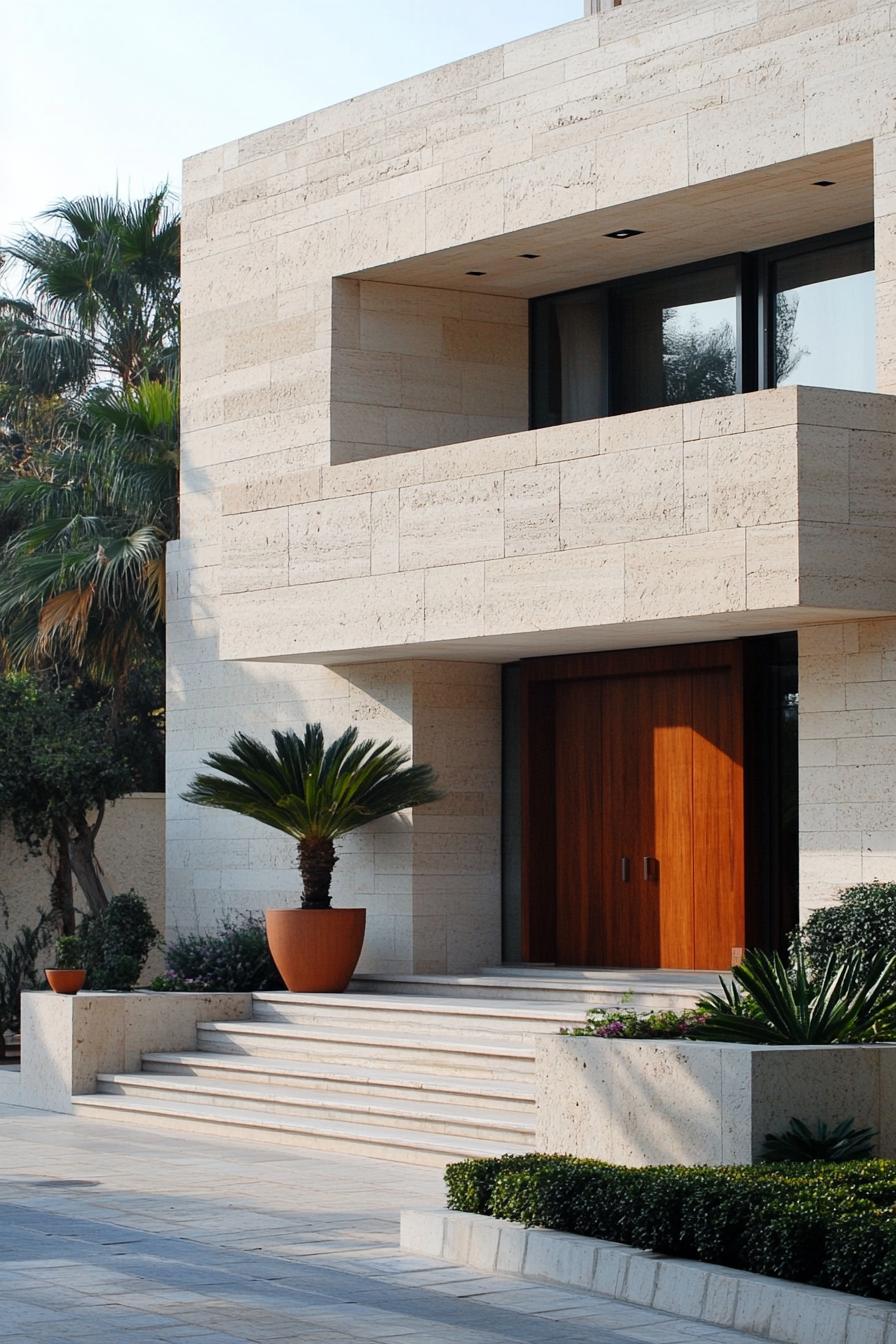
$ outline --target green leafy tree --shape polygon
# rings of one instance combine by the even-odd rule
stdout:
[[[302,738],[295,731],[273,732],[274,750],[244,733],[233,736],[229,752],[213,752],[204,763],[220,773],[198,775],[182,796],[189,802],[231,811],[253,818],[296,839],[303,887],[303,908],[329,908],[332,872],[337,861],[334,841],[371,821],[439,799],[432,766],[410,764],[408,753],[392,742],[359,741],[357,728],[349,728],[327,747],[320,723],[306,725]]]
[[[109,734],[108,697],[86,688],[52,685],[21,673],[0,677],[0,816],[11,822],[16,839],[35,854],[49,847],[57,860],[51,900],[65,933],[74,932],[73,874],[77,879],[91,912],[100,913],[106,906],[109,892],[96,853],[96,840],[107,804],[135,789],[135,769],[120,741]]]
[[[0,250],[0,409],[0,666],[35,672],[35,682],[9,680],[2,694],[22,737],[8,730],[2,810],[15,819],[16,833],[27,846],[50,845],[56,864],[51,901],[71,930],[73,874],[94,911],[104,908],[107,894],[94,850],[106,802],[146,782],[157,770],[162,726],[161,689],[164,631],[165,546],[177,527],[179,221],[165,187],[138,201],[93,197],[61,201],[20,237]],[[23,760],[20,741],[34,744],[34,762]]]
[[[69,437],[58,437],[0,476],[0,520],[6,521],[7,537],[0,559],[0,618],[12,663],[32,667],[62,662],[114,690],[113,707],[118,710],[127,680],[136,665],[160,651],[165,609],[165,545],[177,532],[178,405],[175,385],[145,380],[121,389],[95,389],[72,418]]]

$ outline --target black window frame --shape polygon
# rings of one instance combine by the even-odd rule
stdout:
[[[614,399],[618,401],[618,383],[614,365],[619,353],[619,342],[614,337],[614,305],[622,294],[685,275],[729,265],[735,266],[737,315],[736,320],[737,357],[735,395],[774,388],[775,328],[773,276],[775,263],[788,258],[845,244],[870,240],[874,245],[874,224],[870,223],[750,252],[725,253],[699,261],[537,296],[529,300],[529,429],[552,427],[549,421],[539,422],[537,388],[536,335],[539,322],[534,306],[548,300],[593,294],[601,298],[603,311],[600,315],[602,342],[606,353],[602,387],[598,399],[602,409],[596,419],[623,413],[614,409]]]
[[[857,242],[872,241],[872,269],[876,271],[874,223],[864,225],[762,250],[754,254],[757,261],[757,286],[760,316],[759,339],[759,384],[757,390],[767,390],[777,386],[775,378],[775,334],[776,320],[775,307],[776,293],[772,278],[775,265],[782,260]]]

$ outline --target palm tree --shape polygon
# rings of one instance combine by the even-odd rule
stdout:
[[[0,483],[0,525],[6,519],[8,535],[0,555],[0,623],[13,665],[34,667],[62,661],[77,667],[79,673],[120,693],[135,664],[158,649],[164,619],[165,545],[176,533],[178,418],[177,388],[172,384],[144,380],[121,389],[99,388],[88,394],[70,420],[67,433],[9,466]]]
[[[293,837],[297,842],[303,889],[302,908],[329,908],[332,872],[337,861],[334,841],[372,820],[439,800],[442,795],[435,788],[435,773],[430,765],[410,765],[408,753],[392,742],[358,741],[358,730],[352,726],[326,747],[320,723],[306,724],[302,738],[295,731],[273,732],[275,750],[240,732],[232,738],[229,753],[212,753],[204,763],[220,773],[197,775],[182,797],[192,803],[233,811],[257,820]]]
[[[92,385],[108,383],[129,387],[144,379],[174,379],[177,372],[180,225],[164,186],[142,199],[130,203],[111,197],[86,197],[58,202],[41,216],[52,225],[49,233],[33,227],[3,249],[0,267],[12,266],[22,279],[17,295],[0,296],[0,390],[8,404],[12,393],[24,398],[79,395]]]

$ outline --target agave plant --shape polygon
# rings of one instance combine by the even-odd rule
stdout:
[[[349,728],[326,747],[321,724],[306,724],[302,738],[295,731],[273,731],[274,751],[250,736],[238,732],[231,741],[229,752],[211,753],[204,763],[220,773],[197,775],[182,796],[188,802],[233,811],[257,820],[293,837],[297,842],[303,889],[303,908],[329,908],[331,878],[336,861],[335,840],[376,819],[439,799],[431,765],[411,765],[406,751],[392,742],[359,741],[357,728]]]
[[[740,964],[732,970],[732,982],[722,981],[722,994],[708,994],[697,1005],[708,1017],[693,1033],[697,1038],[761,1044],[835,1044],[858,1043],[896,1037],[896,957],[882,952],[865,964],[854,958],[838,964],[832,955],[821,974],[812,974],[801,950],[796,949],[789,968],[777,953],[770,956],[759,950],[749,950]]]
[[[843,1121],[830,1130],[825,1122],[817,1122],[814,1131],[804,1122],[794,1117],[788,1129],[780,1134],[767,1134],[758,1160],[762,1162],[803,1161],[843,1162],[871,1158],[877,1132],[870,1128],[855,1129],[853,1117]]]

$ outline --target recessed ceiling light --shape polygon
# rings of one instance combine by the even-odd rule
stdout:
[[[475,277],[484,276],[486,272],[478,270],[470,270],[466,272],[466,275]]]
[[[813,182],[813,185],[820,187],[829,187],[837,184],[834,181],[825,179],[824,179]]]
[[[609,232],[603,236],[614,239],[625,239],[642,234],[642,230],[626,228]]]
[[[535,259],[539,258],[540,254],[526,253],[518,254],[521,259]]]

